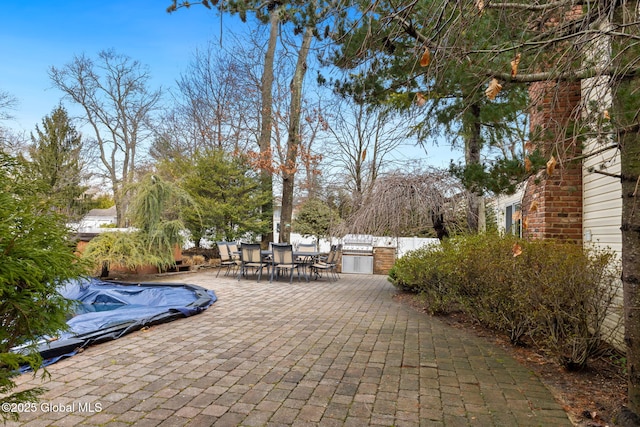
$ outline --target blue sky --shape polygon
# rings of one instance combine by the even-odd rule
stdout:
[[[233,37],[247,30],[248,26],[225,14],[221,21],[218,13],[198,5],[169,14],[165,11],[171,0],[107,0],[103,1],[69,0],[64,2],[52,0],[17,0],[3,3],[0,11],[0,89],[16,97],[19,103],[12,115],[15,119],[1,124],[18,132],[31,133],[60,102],[63,93],[53,87],[47,73],[51,66],[60,67],[72,61],[74,55],[85,54],[93,59],[100,50],[113,49],[118,53],[127,55],[149,67],[152,88],[162,87],[166,89],[173,87],[180,74],[185,71],[197,48],[204,48],[211,40],[218,40],[222,29],[222,38],[230,41]],[[448,145],[438,147],[428,146],[430,163],[445,168],[451,157],[459,158],[459,153],[452,152]],[[414,148],[399,156],[413,160],[426,157],[422,149]],[[73,115],[74,107],[65,102],[65,106]]]
[[[74,0],[66,1],[42,0],[20,1],[4,2],[0,10],[0,89],[9,93],[18,99],[19,104],[13,114],[15,120],[3,124],[17,130],[32,131],[58,104],[62,94],[53,88],[48,76],[48,69],[52,66],[60,67],[72,60],[75,55],[85,54],[94,58],[99,51],[112,48],[116,51],[149,66],[153,87],[170,87],[186,68],[196,49],[205,46],[209,40],[220,35],[220,19],[216,13],[201,6],[195,6],[169,14],[165,10],[171,0],[118,0],[98,1]],[[237,25],[230,30],[231,18],[226,15],[223,19],[226,31],[242,31],[242,26]]]

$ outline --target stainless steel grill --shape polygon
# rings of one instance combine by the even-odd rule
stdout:
[[[373,248],[374,238],[372,235],[358,234],[349,234],[343,237],[342,254],[342,272],[348,273],[373,274]]]
[[[345,255],[373,255],[373,235],[357,234],[349,234],[345,236],[344,235],[343,239],[342,254]]]

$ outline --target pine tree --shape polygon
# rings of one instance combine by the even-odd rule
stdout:
[[[32,144],[29,149],[33,170],[34,177],[42,182],[46,194],[50,195],[52,201],[58,212],[75,219],[82,214],[81,196],[87,188],[81,185],[83,164],[81,159],[82,143],[81,136],[72,124],[65,108],[59,105],[51,114],[42,120],[42,129],[36,125],[35,135],[31,135]]]

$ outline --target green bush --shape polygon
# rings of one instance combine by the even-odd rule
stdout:
[[[446,313],[455,308],[463,311],[473,320],[508,335],[514,344],[527,340],[556,357],[567,368],[583,368],[589,358],[601,349],[604,331],[603,322],[613,308],[613,299],[617,292],[619,269],[613,251],[584,249],[580,245],[550,241],[527,241],[510,236],[500,236],[496,234],[458,236],[446,241],[437,249],[422,249],[410,253],[397,261],[389,280],[398,288],[421,295],[432,313]]]
[[[170,261],[160,256],[154,251],[149,249],[146,236],[142,233],[138,231],[127,232],[125,231],[116,231],[112,232],[104,232],[92,239],[87,245],[83,255],[88,260],[93,263],[95,275],[104,267],[108,268],[118,266],[134,270],[139,267],[149,265],[153,265],[160,268]]]
[[[452,288],[454,281],[447,277],[448,269],[444,267],[446,252],[438,248],[425,247],[411,252],[396,261],[389,274],[389,280],[398,288],[406,291],[420,294],[431,314],[445,314],[451,311],[454,300],[452,297],[458,293]]]
[[[41,358],[34,344],[44,336],[53,336],[65,327],[71,303],[58,293],[58,286],[67,280],[80,277],[87,272],[85,266],[74,254],[75,247],[69,240],[64,218],[56,214],[23,165],[5,154],[0,153],[0,251],[2,258],[0,265],[0,403],[35,402],[43,389],[37,388],[11,393],[15,386],[13,379],[22,365],[29,365],[35,373],[41,368]],[[18,412],[1,411],[0,420],[18,419]],[[21,352],[11,352],[16,347],[22,348]]]

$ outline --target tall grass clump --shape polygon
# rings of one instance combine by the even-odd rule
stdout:
[[[580,245],[546,240],[530,241],[494,234],[482,234],[456,237],[443,242],[440,247],[421,249],[410,253],[397,261],[390,275],[390,281],[400,289],[418,294],[433,314],[445,314],[455,310],[462,311],[474,321],[506,334],[514,344],[531,344],[552,355],[564,366],[570,369],[580,369],[586,366],[588,358],[595,355],[601,350],[607,334],[615,334],[615,328],[605,328],[605,319],[614,309],[614,299],[618,291],[620,268],[614,251],[584,248]]]

